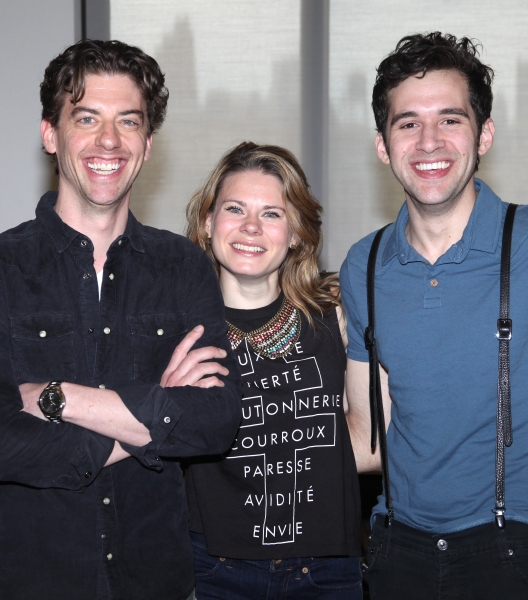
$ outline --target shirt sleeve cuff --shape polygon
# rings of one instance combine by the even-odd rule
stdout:
[[[69,474],[63,474],[56,478],[55,483],[58,487],[70,489],[77,491],[82,489],[91,484],[93,480],[103,467],[111,454],[114,447],[115,441],[109,438],[85,429],[82,431],[82,442],[74,451],[70,457],[70,463],[76,472],[76,477]]]
[[[137,447],[126,444],[120,443],[124,450],[133,456],[148,468],[160,471],[162,470],[162,463],[158,455],[159,449],[176,426],[183,412],[168,396],[163,388],[158,385],[139,385],[122,388],[115,390],[134,417],[148,428],[151,436],[151,442],[145,446]]]

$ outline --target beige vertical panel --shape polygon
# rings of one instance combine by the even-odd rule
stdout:
[[[427,3],[407,0],[330,0],[330,47],[329,184],[328,229],[331,233],[326,240],[330,268],[338,268],[351,244],[373,230],[394,219],[403,201],[403,194],[389,168],[378,161],[374,148],[375,126],[370,105],[376,65],[391,51],[402,36],[412,33],[438,30],[479,39],[484,46],[483,61],[495,68],[494,103],[493,117],[496,125],[495,145],[482,161],[479,174],[506,201],[528,203],[528,170],[526,166],[528,140],[528,4],[522,0],[445,0]]]
[[[46,2],[35,2],[31,0],[18,0],[14,2],[0,2],[0,51],[2,58],[0,65],[0,100],[2,143],[0,150],[0,180],[3,184],[0,208],[0,232],[34,218],[36,205],[41,195],[50,189],[56,189],[56,179],[51,161],[41,150],[40,124],[41,108],[39,97],[39,86],[49,61],[75,41],[76,4],[69,0],[50,0]]]
[[[140,46],[157,59],[165,73],[170,94],[168,117],[161,131],[155,135],[152,158],[145,166],[134,188],[132,207],[141,222],[182,233],[184,225],[184,208],[189,198],[222,154],[233,145],[243,140],[274,143],[286,146],[299,155],[300,143],[300,8],[299,1],[261,0],[111,0],[111,37]]]

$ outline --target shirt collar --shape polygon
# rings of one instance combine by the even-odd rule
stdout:
[[[460,263],[466,258],[470,250],[482,251],[492,254],[496,252],[500,235],[502,220],[502,204],[499,198],[494,193],[482,180],[475,178],[474,182],[477,193],[476,202],[464,231],[462,238],[454,244],[437,260],[436,264],[452,262]],[[403,203],[382,255],[382,265],[386,264],[396,255],[401,264],[425,260],[408,242],[405,234],[405,230],[409,217],[407,203]]]
[[[43,195],[38,204],[36,210],[37,219],[42,222],[55,246],[58,252],[61,253],[68,249],[77,236],[82,235],[62,221],[58,214],[55,212],[54,208],[57,201],[58,193],[50,191]],[[127,224],[124,234],[115,241],[112,246],[121,240],[128,239],[133,249],[138,252],[145,253],[143,239],[141,232],[141,226],[129,210]]]

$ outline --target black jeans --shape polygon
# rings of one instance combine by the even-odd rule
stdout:
[[[368,550],[366,576],[372,600],[528,600],[528,524],[508,520],[505,528],[502,532],[492,523],[445,535],[426,533],[394,521],[389,529],[385,527],[381,518],[377,517]]]

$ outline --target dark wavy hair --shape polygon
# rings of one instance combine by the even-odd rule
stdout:
[[[291,231],[296,236],[297,244],[289,249],[286,257],[279,270],[279,284],[286,297],[305,314],[310,324],[313,325],[312,312],[326,313],[334,306],[341,304],[337,276],[319,272],[317,261],[322,245],[321,205],[312,194],[305,174],[294,155],[284,148],[272,145],[260,145],[246,141],[228,151],[214,168],[204,184],[193,196],[189,202],[186,213],[188,222],[186,236],[206,251],[220,275],[220,268],[212,249],[206,226],[208,215],[214,211],[217,198],[226,179],[233,174],[256,171],[271,175],[282,183],[287,220]]]
[[[139,48],[117,41],[83,40],[69,47],[62,53],[51,61],[45,71],[44,78],[40,86],[40,95],[42,106],[42,119],[48,121],[53,127],[57,126],[66,96],[69,95],[71,103],[76,104],[83,98],[85,91],[85,76],[107,74],[114,75],[127,75],[134,81],[140,90],[147,106],[147,131],[149,135],[159,129],[164,121],[169,93],[164,84],[165,78],[157,62]]]
[[[395,50],[382,61],[378,68],[372,98],[372,104],[377,130],[386,142],[386,127],[390,105],[389,92],[411,76],[424,77],[427,72],[441,70],[456,70],[468,81],[469,100],[475,114],[478,128],[478,140],[484,123],[491,115],[493,99],[492,86],[494,71],[478,59],[480,43],[465,37],[458,39],[452,35],[439,32],[406,36],[399,41]]]

